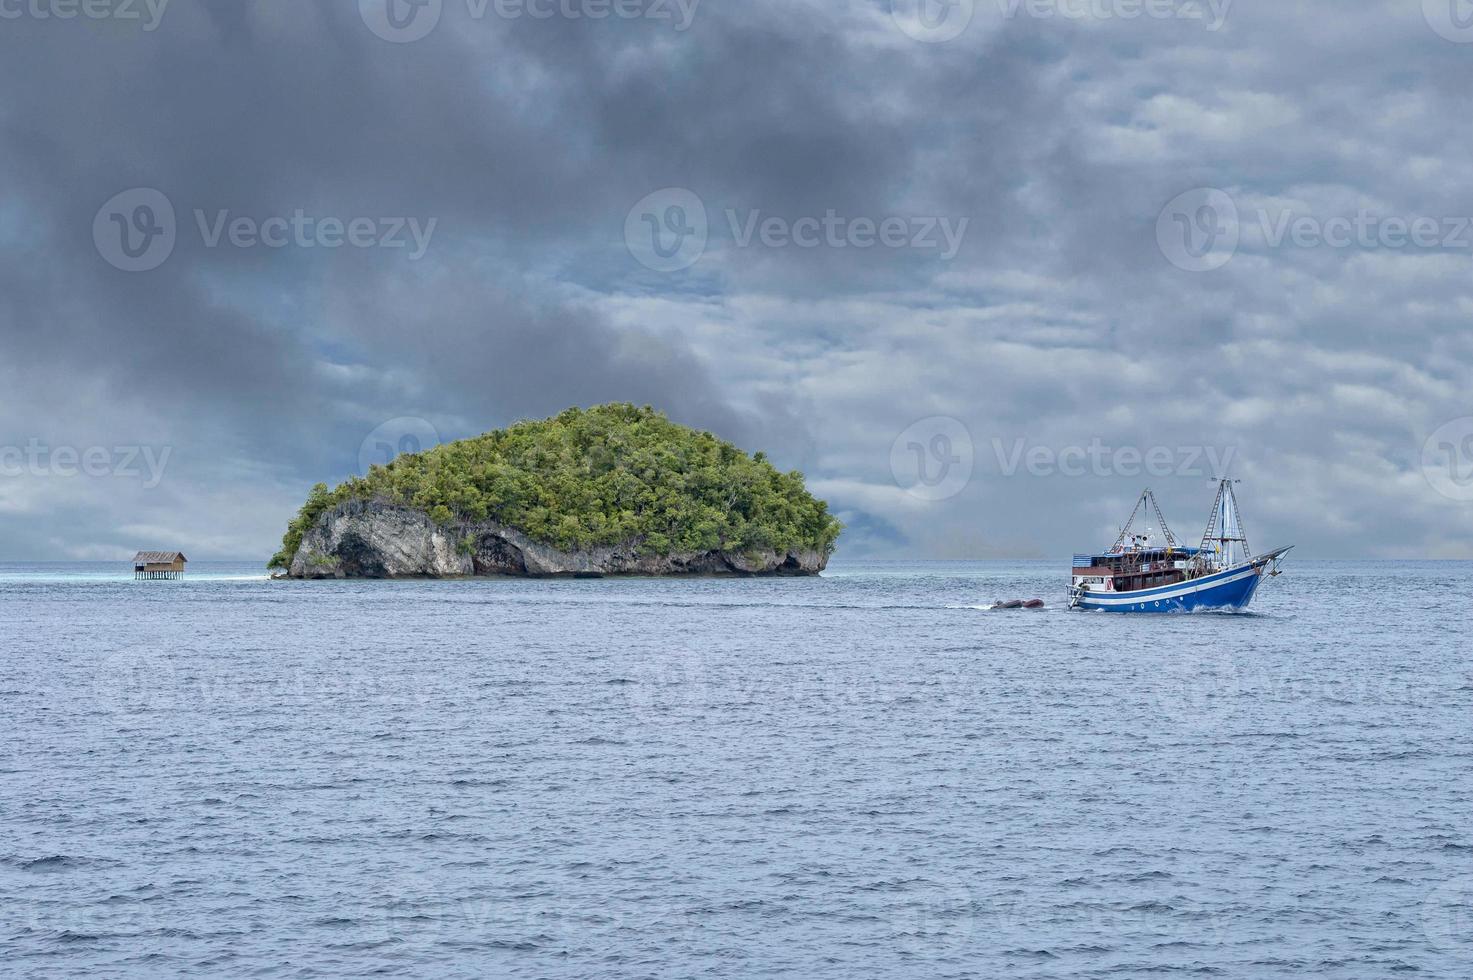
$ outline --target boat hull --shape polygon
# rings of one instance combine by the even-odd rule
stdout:
[[[1187,582],[1130,592],[1092,592],[1071,588],[1071,607],[1078,609],[1120,613],[1155,614],[1204,611],[1241,611],[1251,603],[1270,559],[1266,557]]]

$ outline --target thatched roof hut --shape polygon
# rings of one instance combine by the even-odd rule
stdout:
[[[188,560],[182,552],[141,551],[136,554],[134,559],[135,579],[173,579],[182,577]]]

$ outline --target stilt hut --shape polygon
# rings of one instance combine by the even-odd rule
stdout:
[[[177,579],[183,577],[187,558],[180,552],[139,551],[134,558],[135,580],[153,579]]]

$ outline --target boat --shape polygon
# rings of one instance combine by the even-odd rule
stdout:
[[[1164,613],[1210,611],[1242,611],[1248,607],[1264,579],[1281,575],[1281,562],[1293,545],[1255,556],[1250,549],[1242,525],[1232,481],[1223,479],[1199,547],[1181,546],[1166,523],[1153,491],[1146,488],[1112,548],[1101,554],[1075,554],[1068,602],[1071,609],[1124,613]],[[1137,518],[1153,515],[1160,528],[1160,540],[1152,533],[1134,533]]]
[[[1028,600],[998,600],[990,608],[995,611],[1024,609],[1029,610],[1041,609],[1045,608],[1045,602],[1041,599],[1032,599]]]

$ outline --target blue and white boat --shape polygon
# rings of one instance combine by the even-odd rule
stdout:
[[[1280,575],[1280,563],[1292,546],[1253,556],[1240,520],[1232,482],[1223,479],[1200,547],[1180,546],[1168,528],[1152,490],[1145,490],[1112,548],[1102,554],[1076,554],[1073,560],[1070,608],[1125,613],[1157,613],[1211,611],[1241,611],[1249,605],[1264,578]],[[1153,533],[1131,533],[1138,517],[1154,512],[1163,539],[1158,543]]]

